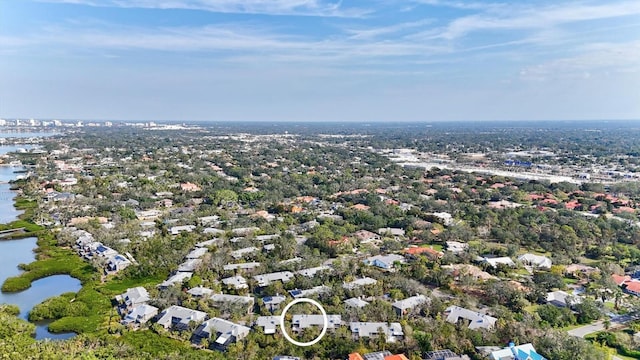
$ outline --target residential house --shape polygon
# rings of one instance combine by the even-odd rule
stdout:
[[[424,360],[471,360],[469,356],[465,355],[459,355],[448,349],[443,350],[439,350],[427,352],[425,355]]]
[[[245,278],[239,275],[231,277],[225,278],[221,280],[223,284],[229,287],[231,287],[237,290],[240,289],[244,289],[248,288],[248,284]]]
[[[355,308],[362,308],[368,305],[369,305],[369,303],[359,298],[351,298],[344,301],[345,305]]]
[[[582,275],[587,275],[587,276],[595,272],[599,271],[599,269],[589,266],[581,264],[572,264],[565,267],[564,272],[565,274],[574,276],[575,277]]]
[[[384,351],[380,351],[361,355],[359,353],[355,353],[349,354],[348,360],[409,360],[404,354],[395,354],[395,355],[385,349]]]
[[[257,318],[255,325],[263,328],[263,332],[268,335],[275,334],[277,328],[280,324],[280,316],[261,316]]]
[[[405,232],[403,229],[397,228],[392,228],[389,227],[385,228],[379,228],[377,231],[378,234],[383,237],[393,237],[397,239],[405,236]]]
[[[275,357],[271,360],[302,360],[301,358],[292,356],[287,356],[279,355]]]
[[[202,323],[195,331],[193,335],[192,341],[197,344],[201,343],[202,339],[216,339],[210,343],[210,347],[219,350],[225,350],[227,346],[245,338],[249,333],[251,329],[245,326],[241,325],[219,318],[213,318]]]
[[[121,322],[124,325],[138,325],[143,324],[150,320],[158,314],[159,309],[153,306],[145,304],[141,304],[132,308],[125,316]]]
[[[581,302],[581,298],[572,295],[564,291],[554,291],[552,292],[548,292],[546,296],[546,300],[548,304],[554,305],[558,307],[571,307]]]
[[[435,212],[430,214],[428,214],[432,216],[445,226],[449,226],[454,224],[454,220],[452,215],[450,213],[444,212]]]
[[[150,301],[150,297],[148,291],[143,287],[137,287],[133,288],[130,288],[124,293],[115,297],[118,302],[122,302],[129,309],[133,308],[139,305],[145,304]]]
[[[362,338],[366,338],[379,335],[380,334],[384,334],[386,338],[386,342],[391,343],[403,338],[404,334],[400,323],[370,322],[351,322],[349,326],[355,340]]]
[[[244,270],[247,271],[253,270],[261,265],[261,263],[257,262],[247,262],[249,263],[228,264],[224,265],[223,267],[224,271]]]
[[[182,232],[189,232],[187,233],[193,232],[196,228],[196,226],[192,225],[185,225],[181,226],[174,226],[169,229],[170,234],[175,236],[176,235],[180,234]]]
[[[187,272],[178,272],[165,281],[158,285],[158,287],[162,288],[166,288],[172,286],[176,284],[181,284],[185,281],[190,279],[192,277],[193,273]]]
[[[273,313],[274,312],[280,307],[280,304],[286,301],[286,296],[276,295],[274,296],[266,296],[262,298],[263,303],[268,310]]]
[[[446,247],[447,251],[449,251],[455,254],[457,254],[465,252],[468,248],[469,247],[467,243],[465,243],[454,241],[447,241],[446,243]]]
[[[209,250],[205,247],[196,247],[196,248],[192,250],[188,255],[187,253],[186,259],[198,259],[203,257],[208,251]]]
[[[543,356],[538,353],[537,352],[531,343],[516,345],[510,342],[509,346],[503,349],[491,352],[489,356],[489,360],[547,360]]]
[[[131,265],[133,263],[124,256],[119,254],[116,254],[109,259],[107,265],[107,270],[113,272],[117,272],[122,270],[126,268]]]
[[[313,326],[324,327],[324,316],[320,315],[312,314],[313,315],[305,314],[294,314],[292,318],[292,331],[298,332],[303,330],[309,327]],[[341,315],[327,315],[328,320],[328,324],[327,329],[331,330],[342,325]]]
[[[226,232],[223,230],[215,228],[209,227],[208,227],[203,230],[203,234],[207,235],[211,235],[215,236],[220,235],[224,235]]]
[[[331,270],[332,269],[328,266],[323,265],[318,267],[311,268],[300,270],[296,272],[297,274],[311,278],[312,278],[319,272]]]
[[[220,218],[219,216],[215,215],[212,216],[198,217],[198,222],[203,226],[214,226],[218,225]]]
[[[188,329],[190,324],[193,323],[199,324],[208,318],[205,312],[190,309],[175,305],[173,305],[162,312],[157,323],[167,329],[185,330]]]
[[[488,315],[477,312],[460,307],[456,306],[450,306],[445,310],[446,320],[451,323],[458,323],[462,319],[469,321],[468,329],[491,329],[494,325],[497,319]]]
[[[243,296],[223,294],[213,294],[208,297],[214,304],[216,306],[222,306],[225,304],[244,310],[247,314],[251,313],[253,308],[254,302],[254,298],[250,296]]]
[[[443,257],[444,253],[440,251],[436,250],[431,247],[425,247],[411,246],[411,247],[404,249],[403,252],[408,255],[413,256],[414,258],[418,255],[424,255],[433,260],[439,259]]]
[[[186,292],[195,297],[202,298],[206,298],[212,295],[213,294],[213,290],[208,288],[202,287],[201,285],[197,287],[192,288]]]
[[[251,246],[253,247],[249,247],[236,250],[231,252],[230,254],[233,258],[238,259],[242,258],[247,255],[252,254],[258,251],[259,251],[259,249],[255,247]]]
[[[393,308],[399,316],[403,316],[416,307],[423,304],[427,303],[428,299],[423,295],[418,295],[401,300],[394,302],[392,305]]]
[[[511,258],[507,257],[479,257],[477,260],[482,263],[486,263],[495,268],[496,267],[500,264],[511,267],[515,267],[515,264]]]
[[[200,242],[195,245],[197,247],[206,248],[210,247],[214,245],[219,245],[222,241],[222,239],[216,238],[213,239]]]
[[[281,281],[282,283],[286,283],[294,278],[294,274],[289,271],[281,271],[283,272],[278,272],[265,274],[257,275],[253,277],[258,283],[260,287],[269,286],[272,282],[277,281]]]
[[[359,243],[364,244],[380,242],[383,238],[381,236],[375,233],[365,230],[359,230],[352,235],[357,239]]]
[[[202,259],[189,259],[187,260],[181,264],[179,266],[177,270],[179,272],[194,272],[197,268],[202,262]]]
[[[187,192],[191,192],[200,191],[201,189],[198,185],[188,182],[186,183],[181,183],[180,186],[181,190]]]
[[[261,229],[257,227],[244,227],[242,228],[238,228],[232,229],[232,234],[235,236],[247,236],[259,231]]]
[[[296,289],[288,291],[290,295],[295,298],[299,298],[303,297],[304,298],[309,297],[316,294],[329,292],[331,290],[329,287],[323,285],[317,286],[310,289],[302,290]]]
[[[365,264],[375,266],[386,270],[390,270],[394,269],[396,262],[400,263],[404,263],[406,259],[402,256],[397,254],[389,254],[387,255],[378,255],[368,258],[363,261]]]
[[[640,296],[640,280],[634,279],[623,284],[623,290],[627,293],[632,294],[630,295]]]
[[[357,279],[353,281],[346,283],[343,284],[343,288],[349,290],[353,290],[360,287],[377,284],[377,280],[368,277],[364,277],[364,278]]]
[[[531,267],[542,269],[550,269],[552,265],[552,261],[548,257],[544,256],[527,253],[520,256],[518,258],[519,261],[526,265],[533,266]]]
[[[443,269],[449,270],[456,280],[459,280],[461,276],[468,276],[472,277],[475,281],[481,281],[494,280],[498,278],[484,271],[478,267],[473,265],[467,264],[451,264],[442,266]]]

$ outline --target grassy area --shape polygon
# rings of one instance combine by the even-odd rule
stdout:
[[[568,285],[572,284],[576,284],[580,281],[578,279],[568,278],[564,277],[566,278],[563,278],[563,282]]]
[[[530,305],[524,308],[524,312],[525,311],[532,314],[535,313],[540,306],[541,305],[533,304],[535,305]]]
[[[78,333],[88,333],[96,331],[104,321],[104,315],[93,315],[91,316],[63,317],[63,318],[56,320],[49,324],[49,331],[53,333],[73,332]]]
[[[429,245],[424,245],[420,247],[429,247],[437,251],[443,251],[443,245],[441,244],[433,244]]]
[[[154,276],[156,277],[136,278],[112,279],[108,283],[103,285],[99,287],[99,291],[104,294],[109,295],[116,295],[120,294],[124,292],[129,288],[141,286],[145,287],[148,286],[155,286],[165,280],[167,276]]]
[[[178,341],[156,333],[150,330],[145,330],[143,331],[131,331],[123,333],[121,338],[126,344],[147,354],[159,356],[179,352],[183,358],[191,358],[186,356],[189,355],[196,356],[199,358],[208,355],[208,358],[221,358],[222,355],[214,353],[204,353],[201,351],[193,349],[188,345],[183,342]]]

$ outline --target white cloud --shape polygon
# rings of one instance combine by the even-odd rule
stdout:
[[[640,72],[640,40],[628,43],[603,43],[587,45],[582,48],[582,52],[576,56],[557,59],[526,67],[519,72],[522,79],[527,80],[547,81],[562,78],[581,78],[586,79],[590,78],[595,74],[609,74],[625,72]]]
[[[224,13],[236,13],[278,15],[315,16],[328,17],[361,17],[369,13],[369,10],[358,8],[347,8],[343,6],[341,1],[335,2],[330,2],[322,0],[99,0],[38,0],[43,2],[64,3],[102,7],[142,8],[157,9],[185,9]]]
[[[455,19],[442,29],[438,29],[423,33],[423,38],[440,38],[450,40],[457,39],[478,31],[495,30],[503,31],[508,30],[539,29],[545,29],[564,24],[576,22],[620,17],[640,14],[640,1],[623,1],[598,5],[588,5],[580,3],[565,3],[544,7],[524,7],[520,5],[515,5],[496,7],[491,8],[492,12],[484,12]]]

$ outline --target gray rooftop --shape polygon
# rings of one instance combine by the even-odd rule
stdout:
[[[268,273],[254,276],[254,278],[258,283],[259,286],[268,286],[271,282],[276,281],[287,282],[294,278],[294,274],[289,271],[281,271],[283,272]]]
[[[352,298],[345,300],[345,302],[344,303],[349,306],[357,308],[362,308],[368,305],[369,305],[369,303],[361,299],[357,298]]]
[[[403,311],[407,309],[412,309],[418,306],[427,302],[429,300],[423,295],[418,295],[397,301],[392,304],[393,307]]]
[[[304,329],[312,326],[316,326],[323,327],[324,323],[323,315],[319,315],[313,314],[309,315],[305,314],[301,315],[297,314],[292,316],[292,324],[294,328],[300,329]],[[342,325],[341,315],[327,315],[328,321],[328,329],[333,329],[337,327]]]
[[[451,306],[445,310],[445,313],[448,314],[446,320],[451,323],[456,323],[462,318],[470,321],[469,329],[476,329],[481,328],[488,329],[492,328],[497,320],[497,318],[467,309],[456,306]]]
[[[392,342],[396,340],[396,337],[400,337],[404,336],[401,324],[396,322],[397,323],[373,322],[351,322],[349,325],[351,332],[358,335],[360,337],[368,337],[375,336],[382,333],[386,336],[387,342]]]
[[[368,277],[364,277],[364,278],[357,279],[353,281],[343,284],[343,288],[350,290],[352,290],[359,287],[376,284],[377,280]]]
[[[280,316],[261,316],[257,318],[256,322],[256,326],[263,327],[264,329],[264,333],[267,334],[273,334],[276,332],[276,328],[280,325]]]

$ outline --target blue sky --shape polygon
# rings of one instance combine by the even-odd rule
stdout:
[[[271,0],[0,0],[0,117],[83,119],[313,121],[390,121],[584,119],[640,119],[640,2],[636,0],[584,1],[555,1],[371,0],[365,1]]]

